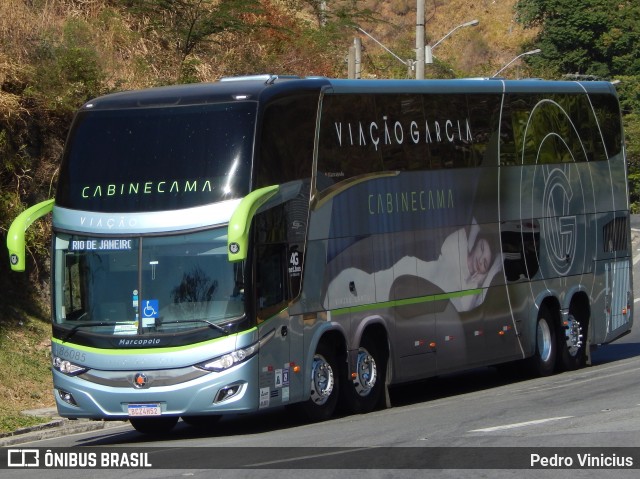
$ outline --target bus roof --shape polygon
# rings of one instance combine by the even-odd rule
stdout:
[[[142,108],[147,107],[188,105],[240,101],[261,100],[288,91],[313,90],[318,91],[324,86],[330,85],[326,78],[309,78],[266,76],[241,77],[208,83],[185,84],[128,91],[110,94],[93,99],[83,105],[82,110],[97,109]]]
[[[614,93],[615,89],[610,82],[602,81],[589,81],[585,82],[571,81],[554,81],[533,79],[525,80],[506,80],[499,78],[468,78],[464,79],[439,79],[417,80],[351,80],[335,79],[329,80],[334,93],[474,93],[499,93],[503,92],[526,93],[580,93],[584,92],[595,93]]]
[[[334,94],[408,93],[439,93],[443,94],[468,93],[500,93],[504,92],[525,93],[602,93],[615,94],[615,87],[608,81],[587,81],[505,80],[500,78],[403,80],[385,79],[332,79],[321,77],[280,77],[273,75],[260,75],[256,76],[225,78],[218,82],[190,84],[160,87],[109,94],[89,101],[83,106],[83,110],[98,109],[140,108],[158,106],[174,106],[213,103],[243,100],[262,100],[291,91],[316,91],[325,90]]]

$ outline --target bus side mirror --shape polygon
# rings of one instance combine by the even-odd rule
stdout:
[[[248,251],[248,239],[250,226],[254,215],[262,205],[279,191],[279,185],[272,185],[254,191],[244,197],[233,213],[229,222],[228,237],[228,261],[235,262],[246,260]]]
[[[54,199],[50,199],[37,204],[29,208],[20,214],[12,223],[8,231],[7,240],[7,246],[9,253],[11,270],[21,272],[25,270],[25,233],[28,227],[37,219],[52,211],[54,204]]]

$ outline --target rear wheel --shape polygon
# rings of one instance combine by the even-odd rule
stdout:
[[[369,336],[365,336],[358,351],[355,370],[352,375],[349,368],[345,368],[345,373],[342,391],[343,401],[351,413],[366,413],[375,409],[381,402],[386,374],[386,356],[380,346]]]
[[[579,321],[574,315],[570,313],[565,323],[559,327],[558,336],[558,346],[560,363],[560,367],[564,370],[575,370],[583,367],[586,361],[586,341],[584,337],[586,333],[586,320]]]
[[[326,420],[332,416],[336,408],[339,391],[338,366],[335,351],[326,343],[320,343],[317,348],[313,360],[311,372],[311,393],[310,398],[306,401],[297,405],[297,408],[304,417],[309,420],[315,422]]]
[[[147,434],[159,434],[166,433],[172,430],[177,423],[179,418],[176,416],[169,416],[167,417],[141,418],[131,418],[130,421],[131,425],[139,432]]]
[[[556,329],[554,325],[554,319],[549,308],[543,305],[540,309],[537,321],[536,334],[536,348],[534,356],[528,359],[529,368],[534,375],[539,376],[548,376],[554,373],[557,352],[556,333]]]

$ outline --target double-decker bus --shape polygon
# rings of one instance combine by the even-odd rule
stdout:
[[[535,80],[347,80],[261,76],[111,94],[88,102],[76,114],[64,150],[55,198],[29,208],[14,221],[7,237],[13,269],[25,269],[25,230],[34,220],[52,211],[52,370],[57,408],[62,417],[130,421],[138,431],[150,433],[172,429],[180,417],[189,424],[210,424],[222,416],[291,405],[314,421],[330,418],[338,405],[356,413],[387,406],[389,386],[465,369],[514,362],[540,376],[586,365],[591,346],[608,343],[629,332],[633,323],[630,226],[624,142],[617,94],[609,82],[562,82]]]

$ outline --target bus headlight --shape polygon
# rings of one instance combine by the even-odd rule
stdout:
[[[247,347],[238,349],[234,351],[218,357],[197,365],[196,367],[209,371],[220,372],[230,368],[253,357],[259,351],[259,343],[255,343]]]
[[[69,361],[53,355],[52,360],[52,364],[53,368],[57,370],[66,375],[72,376],[76,376],[85,372],[89,369],[75,364]]]

